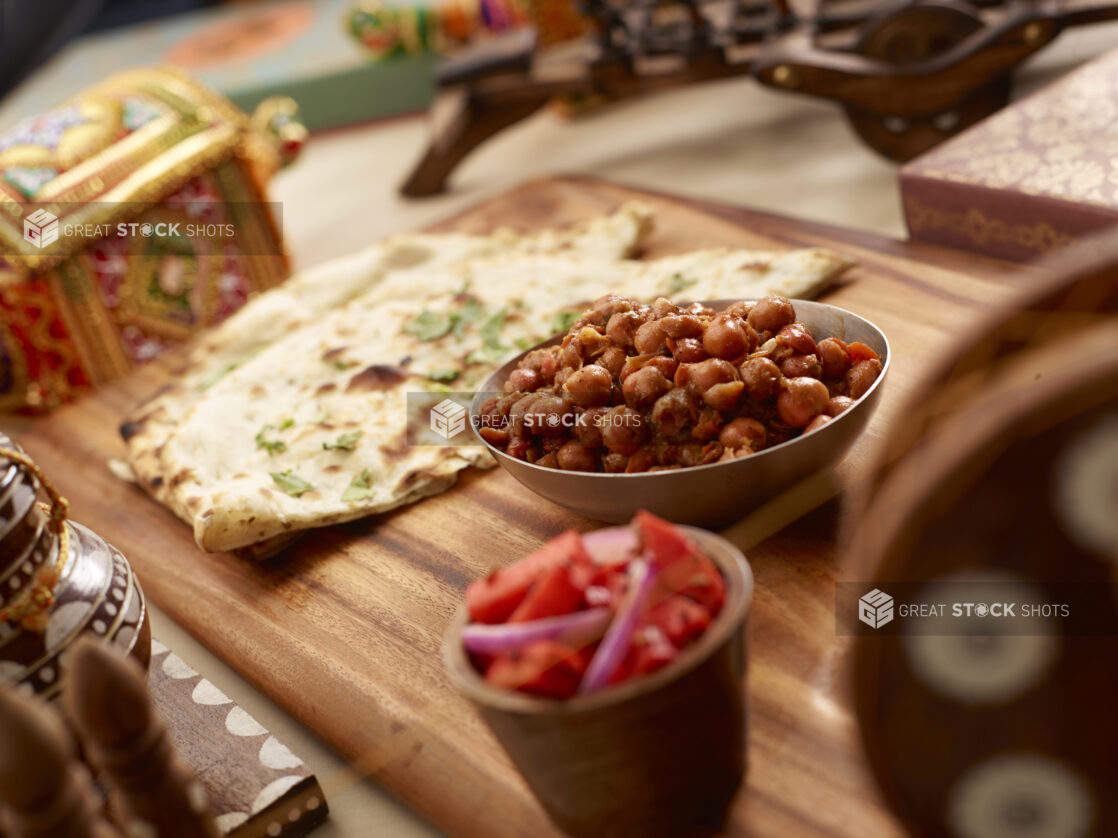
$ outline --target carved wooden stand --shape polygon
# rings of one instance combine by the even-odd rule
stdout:
[[[621,99],[651,90],[748,74],[767,86],[835,101],[843,107],[854,130],[871,147],[893,160],[908,160],[1002,107],[1008,99],[1013,69],[1068,27],[1118,18],[1118,4],[1099,0],[916,0],[819,0],[803,14],[785,0],[587,0],[584,5],[597,30],[588,38],[537,51],[535,33],[528,28],[485,43],[445,63],[436,73],[440,94],[431,109],[432,137],[428,150],[400,189],[408,197],[441,193],[452,170],[475,147],[559,96]]]

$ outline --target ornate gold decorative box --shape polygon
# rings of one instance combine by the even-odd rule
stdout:
[[[0,410],[27,412],[45,411],[84,391],[123,374],[196,331],[224,319],[255,293],[281,282],[289,271],[274,205],[267,204],[266,181],[296,154],[306,136],[291,100],[268,99],[251,118],[217,94],[177,70],[159,68],[131,71],[111,77],[52,111],[24,121],[0,135]]]
[[[904,166],[900,172],[900,184],[907,224],[911,238],[1025,263],[1118,223],[1118,51],[1112,51],[1001,111]]]

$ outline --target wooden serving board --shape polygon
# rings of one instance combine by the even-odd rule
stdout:
[[[108,470],[106,460],[123,452],[116,426],[127,411],[159,386],[167,369],[157,363],[38,423],[20,440],[72,502],[72,517],[100,531],[131,559],[150,597],[216,653],[344,755],[451,836],[498,838],[556,834],[503,753],[443,672],[439,650],[444,629],[468,582],[569,527],[588,529],[596,525],[536,498],[499,470],[465,474],[453,490],[393,513],[314,533],[279,561],[254,563],[197,551],[188,526]],[[835,509],[830,503],[755,546],[750,543],[827,499],[827,489],[794,494],[792,507],[774,508],[729,531],[747,549],[756,577],[756,595],[749,623],[749,777],[733,814],[731,835],[774,837],[894,838],[904,832],[880,803],[862,758],[846,692],[847,644],[834,634]],[[894,364],[872,423],[839,471],[856,478],[868,450],[941,349],[1014,290],[1008,267],[976,257],[727,207],[659,196],[587,179],[555,178],[532,182],[442,224],[441,228],[482,232],[502,223],[523,229],[561,224],[610,210],[626,199],[642,196],[657,207],[657,230],[648,245],[647,256],[711,245],[777,249],[810,245],[829,246],[858,258],[860,265],[822,298],[874,321],[891,340]]]

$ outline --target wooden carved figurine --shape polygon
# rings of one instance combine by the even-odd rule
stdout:
[[[61,705],[65,708],[71,728],[77,732],[84,756],[98,773],[99,786],[107,790],[110,800],[108,818],[87,766],[76,759],[69,731],[56,712],[35,699],[0,690],[0,834],[17,838],[141,838],[215,838],[218,834],[206,793],[189,769],[173,754],[165,728],[152,709],[142,668],[111,646],[83,636],[67,655]]]
[[[0,433],[0,685],[13,684],[23,691],[52,699],[60,692],[61,665],[68,650],[79,636],[92,636],[131,654],[145,669],[150,658],[151,640],[144,595],[125,557],[93,531],[66,519],[66,501],[56,493],[29,457],[7,437]],[[42,487],[50,503],[40,503],[37,495]]]

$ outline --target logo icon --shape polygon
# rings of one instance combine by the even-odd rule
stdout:
[[[40,208],[24,219],[23,237],[29,243],[41,249],[57,240],[59,236],[58,227],[58,220],[55,215]]]
[[[883,626],[892,621],[894,616],[894,601],[892,597],[884,592],[876,588],[860,598],[858,616],[860,621],[875,629]]]
[[[432,408],[430,414],[430,426],[432,431],[448,441],[462,431],[465,427],[465,418],[466,410],[464,406],[447,397]]]

